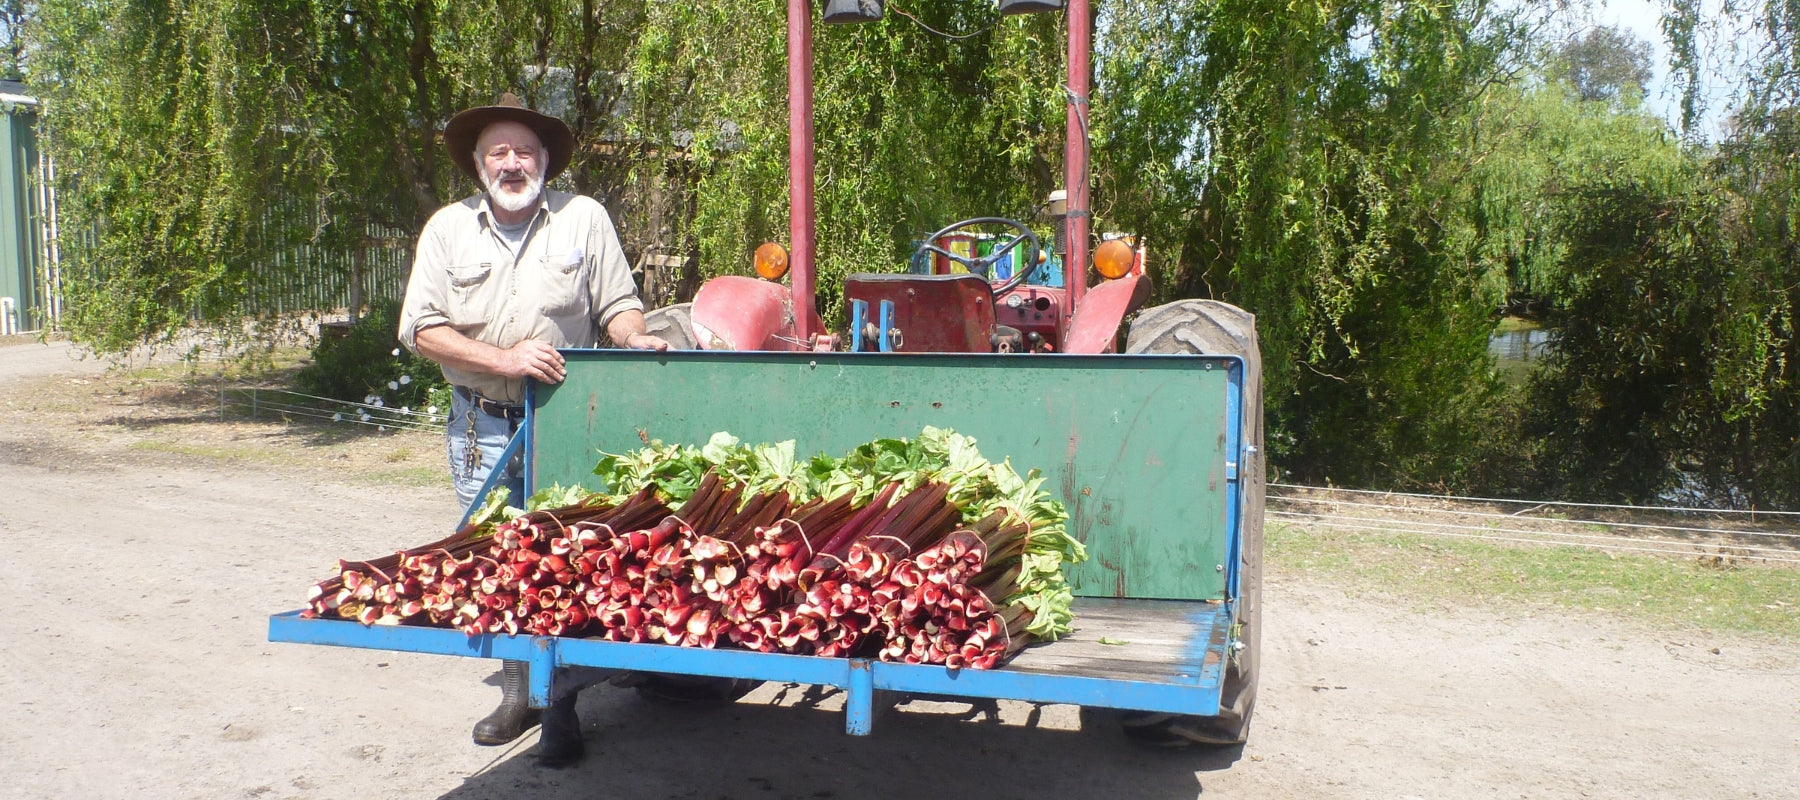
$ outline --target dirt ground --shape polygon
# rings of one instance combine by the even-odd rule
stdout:
[[[300,607],[306,588],[343,556],[370,556],[437,537],[456,517],[447,485],[400,479],[439,467],[439,443],[429,434],[334,433],[270,422],[219,422],[204,393],[155,392],[72,357],[66,345],[0,343],[0,588],[13,604],[0,622],[0,798],[927,798],[1530,798],[1800,798],[1800,644],[1654,628],[1605,616],[1394,601],[1269,567],[1261,696],[1250,744],[1229,752],[1151,751],[1125,744],[1108,713],[1007,702],[990,711],[959,704],[908,703],[877,718],[872,737],[845,736],[840,698],[807,687],[770,685],[726,708],[666,708],[615,688],[584,693],[581,707],[590,757],[574,770],[543,771],[530,758],[535,733],[504,749],[472,746],[467,730],[497,699],[494,661],[268,643],[267,616]]]

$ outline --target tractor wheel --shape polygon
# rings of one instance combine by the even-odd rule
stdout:
[[[1130,327],[1125,351],[1129,354],[1235,355],[1245,362],[1246,443],[1256,448],[1238,470],[1242,478],[1242,539],[1238,601],[1234,623],[1236,648],[1227,666],[1218,716],[1206,717],[1154,712],[1126,712],[1122,720],[1127,737],[1140,743],[1165,747],[1184,747],[1192,745],[1231,746],[1243,744],[1249,732],[1258,681],[1265,466],[1264,458],[1260,356],[1253,315],[1234,306],[1213,300],[1185,300],[1141,311]]]
[[[694,350],[698,348],[691,321],[691,303],[684,303],[655,309],[645,314],[646,327],[647,333],[662,338],[670,343],[671,349],[682,350]]]

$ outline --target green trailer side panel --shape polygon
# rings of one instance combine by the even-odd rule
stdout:
[[[926,425],[948,428],[975,437],[988,459],[1010,458],[1019,471],[1037,467],[1048,476],[1045,486],[1070,508],[1070,529],[1088,548],[1091,559],[1070,574],[1080,596],[1191,599],[1224,599],[1230,540],[1226,467],[1237,429],[1227,423],[1234,359],[1157,356],[1044,356],[704,353],[650,354],[611,350],[566,351],[569,375],[562,385],[536,388],[531,453],[533,486],[592,484],[599,451],[622,452],[650,439],[699,445],[720,430],[754,443],[794,439],[801,457],[823,452],[837,456],[872,438],[914,436]]]

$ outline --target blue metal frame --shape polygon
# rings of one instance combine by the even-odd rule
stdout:
[[[1248,460],[1244,448],[1245,441],[1243,419],[1246,363],[1240,357],[1233,357],[1229,369],[1226,423],[1227,444],[1224,452],[1233,454],[1237,461],[1228,468],[1226,493],[1227,529],[1230,533],[1227,557],[1227,594],[1231,601],[1238,600],[1242,557],[1242,515],[1244,468]]]
[[[1189,618],[1197,633],[1167,680],[1134,680],[1031,670],[1015,666],[994,670],[951,670],[943,667],[845,659],[540,636],[466,635],[459,630],[408,626],[365,626],[353,621],[301,618],[298,611],[272,615],[267,636],[275,641],[531,662],[530,694],[534,703],[546,705],[555,692],[556,667],[587,667],[740,678],[837,686],[846,692],[846,730],[853,735],[866,735],[872,728],[874,693],[880,691],[1001,699],[1216,716],[1231,645],[1230,637],[1241,585],[1243,467],[1249,460],[1244,449],[1244,359],[1233,356],[1214,356],[1228,362],[1227,451],[1239,459],[1227,474],[1227,524],[1231,534],[1227,601]],[[528,380],[525,419],[502,454],[502,461],[524,452],[524,483],[528,494],[536,489],[532,466],[536,385]],[[478,496],[483,498],[494,486],[492,474]],[[1158,355],[1129,358],[1184,358]],[[881,344],[886,348],[886,319]],[[475,505],[464,512],[464,525]]]
[[[851,315],[850,332],[851,340],[849,350],[853,352],[861,352],[863,348],[863,329],[867,319],[867,302],[863,300],[851,299]]]
[[[857,736],[871,732],[874,691],[892,691],[934,695],[1002,699],[1217,716],[1226,659],[1208,656],[1226,639],[1231,623],[1231,606],[1223,605],[1211,613],[1196,614],[1191,621],[1208,635],[1195,637],[1174,674],[1168,681],[1131,680],[1012,669],[974,670],[851,659],[610,642],[594,639],[488,634],[469,636],[451,629],[404,626],[368,626],[352,621],[301,618],[298,611],[271,616],[268,637],[273,641],[531,662],[529,689],[533,704],[547,704],[554,693],[555,667],[587,667],[738,678],[836,686],[846,691],[846,732]]]
[[[866,345],[863,332],[865,325],[869,322],[867,300],[849,300],[851,316],[849,352],[863,352]],[[878,308],[879,335],[876,342],[879,352],[888,353],[895,352],[899,349],[894,346],[890,333],[894,328],[895,306],[892,300],[880,300]]]
[[[893,343],[891,334],[895,329],[895,307],[892,300],[881,300],[879,304],[879,343],[880,351],[884,353],[895,352],[898,348]]]

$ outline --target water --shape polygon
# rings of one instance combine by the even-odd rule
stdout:
[[[1524,327],[1494,332],[1490,337],[1488,350],[1498,360],[1504,362],[1508,361],[1525,363],[1539,359],[1549,347],[1551,340],[1551,331],[1538,327]]]

